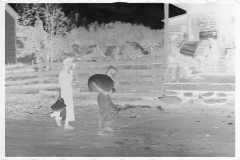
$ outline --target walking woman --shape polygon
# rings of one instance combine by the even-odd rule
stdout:
[[[74,127],[70,126],[69,123],[71,121],[75,121],[74,109],[73,102],[73,96],[72,85],[71,85],[73,78],[73,69],[75,66],[75,64],[73,64],[73,59],[71,58],[66,58],[63,62],[64,66],[60,73],[59,74],[59,98],[63,98],[66,105],[66,115],[64,129],[74,129]],[[56,112],[51,113],[51,117],[55,117],[56,122],[58,126],[61,126],[61,121],[59,120],[63,119],[60,117],[60,111]]]
[[[99,130],[98,135],[106,135],[108,131],[109,132],[113,132],[114,130],[111,126],[112,123],[117,120],[119,110],[116,105],[113,104],[110,97],[111,93],[115,91],[115,89],[114,88],[108,92],[105,91],[101,88],[94,82],[90,82],[92,83],[90,85],[94,86],[95,90],[99,92],[97,99],[99,112],[99,117],[98,115],[99,120],[98,124],[99,126]],[[112,77],[116,76],[117,71],[118,71],[116,67],[110,66],[107,71],[106,74],[107,76]]]

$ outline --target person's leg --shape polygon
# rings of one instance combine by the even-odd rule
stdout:
[[[106,120],[106,115],[107,107],[106,107],[108,103],[107,102],[107,96],[103,94],[100,92],[97,99],[98,107],[98,133],[96,134],[101,135],[107,135],[103,130],[105,124],[104,123]]]
[[[69,123],[69,117],[70,117],[68,113],[69,112],[71,112],[69,107],[67,105],[66,110],[66,116],[65,120],[64,129],[74,129],[74,127],[70,126]],[[71,108],[71,110],[72,110],[72,109]]]
[[[61,123],[60,119],[61,121],[60,112],[61,111],[55,111],[51,114],[50,115],[51,117],[55,117],[56,124],[59,126],[62,126]]]
[[[98,120],[98,127],[99,129],[97,134],[101,136],[104,135],[108,135],[108,133],[104,131],[107,131],[104,129],[106,124],[105,123],[105,119],[103,115],[99,115],[98,118],[99,122]]]
[[[59,127],[63,126],[61,124],[61,117],[60,119],[56,118],[55,119],[56,123]]]
[[[191,75],[190,71],[191,71],[188,65],[186,64],[181,64],[180,66],[183,70],[183,78],[186,79],[190,77]]]
[[[67,105],[66,108],[66,116],[64,128],[67,129],[74,129],[74,127],[70,126],[69,123],[71,121],[75,121],[74,108],[73,100],[73,96],[72,87],[70,86],[68,87],[66,87],[65,90],[64,100],[66,105]]]
[[[180,55],[179,53],[177,62],[179,63],[179,67],[182,68],[183,72],[183,76],[181,76],[185,79],[189,78],[191,75],[192,68],[192,64],[191,62],[192,58],[188,56],[185,56],[181,54]]]
[[[201,56],[197,56],[193,59],[195,60],[196,70],[197,72],[201,72],[202,70],[202,64],[205,59],[205,57]]]
[[[65,120],[64,130],[65,129],[73,129],[75,128],[69,125],[69,121],[67,120]]]
[[[105,126],[103,130],[111,132],[113,132],[115,130],[111,127],[112,121],[107,121],[106,123],[105,121]]]
[[[67,114],[72,111],[71,107],[70,109],[68,105],[66,108],[66,116],[65,120],[64,129],[74,129],[74,127],[70,126],[69,123],[69,117],[71,117],[71,115]],[[75,119],[75,118],[74,117],[74,119]]]
[[[195,68],[196,72],[194,73],[200,73],[201,71],[201,61],[196,59],[195,61],[196,67]]]

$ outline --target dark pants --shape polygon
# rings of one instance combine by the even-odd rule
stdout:
[[[98,101],[99,115],[99,128],[100,130],[105,127],[106,124],[108,128],[109,126],[109,125],[118,119],[118,110],[116,106],[113,103],[110,98],[110,95],[105,95],[101,93],[99,93],[97,100]]]

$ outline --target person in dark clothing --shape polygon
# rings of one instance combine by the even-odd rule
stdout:
[[[114,88],[108,92],[100,88],[96,83],[92,82],[91,86],[92,85],[94,86],[95,90],[99,92],[97,99],[98,105],[99,114],[98,118],[99,120],[98,124],[99,130],[98,135],[105,135],[109,132],[114,132],[114,129],[110,125],[118,119],[119,108],[115,105],[113,103],[111,100],[110,96],[115,90]],[[110,77],[115,77],[118,71],[116,67],[110,66],[107,71],[106,74],[107,75]]]

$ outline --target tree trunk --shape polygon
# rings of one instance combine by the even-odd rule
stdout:
[[[47,53],[46,60],[47,63],[49,63],[50,58],[49,53]],[[49,68],[51,67],[46,66],[46,71],[49,71]]]
[[[50,60],[51,64],[53,61],[53,57],[51,55]],[[51,65],[50,70],[51,71],[53,71],[53,67]]]

